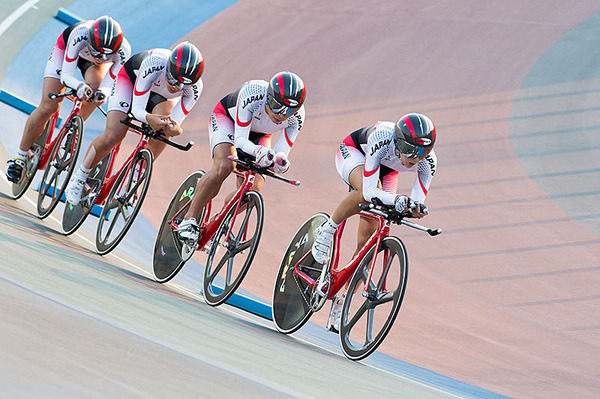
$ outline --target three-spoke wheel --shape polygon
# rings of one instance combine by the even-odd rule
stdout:
[[[373,246],[361,261],[350,282],[342,310],[340,326],[340,340],[343,352],[350,360],[361,360],[373,353],[382,342],[390,330],[399,311],[405,291],[407,282],[408,261],[404,244],[397,237],[389,236],[382,239],[372,273],[368,288],[366,285],[374,252]]]
[[[141,207],[149,186],[152,169],[153,159],[152,153],[147,149],[142,149],[135,155],[130,164],[125,167],[117,177],[107,198],[99,219],[96,235],[96,249],[99,254],[103,255],[113,250],[121,241],[133,223]]]
[[[81,138],[83,134],[83,120],[78,114],[68,122],[67,127],[62,135],[58,137],[50,156],[42,178],[38,194],[37,209],[38,217],[43,218],[47,217],[55,208],[58,204],[65,190],[73,171],[81,146]]]
[[[203,286],[205,299],[208,304],[215,306],[222,304],[233,294],[242,281],[250,267],[260,241],[263,225],[264,207],[261,195],[254,191],[247,191],[240,201],[239,207],[233,206],[228,213],[212,238],[212,245],[210,249],[205,269]]]

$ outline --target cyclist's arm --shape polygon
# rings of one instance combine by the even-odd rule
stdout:
[[[253,154],[255,149],[257,146],[249,140],[249,137],[254,108],[251,104],[258,99],[250,100],[253,96],[251,96],[248,89],[249,85],[247,85],[240,90],[236,106],[236,115],[234,128],[235,132],[234,139],[235,147],[240,149],[247,154]]]
[[[415,202],[424,203],[432,179],[435,173],[437,162],[437,158],[433,150],[431,153],[417,164],[417,175],[411,193],[411,197]]]
[[[61,73],[61,83],[66,86],[75,89],[85,82],[79,80],[75,75],[80,52],[87,43],[87,25],[81,24],[70,33],[65,51],[65,59],[64,57]]]
[[[157,79],[160,72],[155,69],[151,73],[146,73],[146,71],[151,70],[152,65],[150,59],[153,57],[148,57],[141,63],[133,90],[131,112],[136,119],[143,122],[147,122],[146,116],[150,113],[146,112],[146,108],[150,95],[153,82]]]
[[[118,52],[114,54],[111,58],[112,64],[108,72],[104,77],[100,85],[98,90],[102,92],[105,96],[109,95],[114,82],[116,79],[120,70],[128,59],[131,57],[131,47],[128,41],[124,37],[121,47]]]
[[[370,202],[375,196],[386,205],[394,205],[397,195],[394,193],[389,193],[379,188],[378,185],[380,174],[380,162],[383,154],[387,151],[390,144],[390,140],[377,132],[370,135],[368,140],[364,166],[363,169],[363,195],[364,199]],[[393,147],[393,140],[391,144]]]
[[[273,147],[274,153],[284,152],[287,156],[290,150],[294,143],[298,134],[302,127],[305,115],[304,106],[302,106],[298,111],[287,120],[288,126],[280,133],[276,142]]]
[[[186,88],[182,91],[182,95],[177,103],[174,108],[171,114],[171,118],[180,125],[187,116],[196,103],[202,92],[203,88],[203,83],[201,79],[197,83],[188,88]]]

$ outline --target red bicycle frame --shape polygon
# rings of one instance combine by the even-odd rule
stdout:
[[[377,228],[362,247],[344,267],[339,270],[340,244],[342,235],[347,221],[345,219],[336,230],[334,244],[333,253],[329,272],[332,278],[332,285],[328,295],[328,299],[332,299],[350,279],[356,270],[360,262],[372,247],[379,248],[382,238],[389,235],[390,223],[381,216],[363,211],[359,213],[362,216],[377,220],[379,224]],[[307,283],[311,288],[315,289],[317,281],[310,276],[299,269],[299,265],[303,262],[306,257],[310,256],[311,252],[309,250],[294,266],[294,274]],[[377,251],[375,251],[369,267],[369,274],[365,285],[364,292],[368,291],[374,268],[375,263],[377,259]]]
[[[255,180],[256,172],[248,170],[238,170],[237,168],[232,172],[243,179],[243,182],[237,189],[234,195],[213,218],[210,218],[210,213],[212,206],[212,200],[207,204],[200,227],[201,234],[198,243],[198,248],[202,248],[206,245],[216,232],[225,217],[235,204],[236,209],[229,227],[226,237],[229,237],[239,210],[242,198],[245,193],[251,190]],[[175,231],[178,226],[174,221],[190,204],[191,200],[173,216],[170,225]]]
[[[62,127],[59,134],[53,135],[58,121],[59,111],[56,112],[51,118],[49,122],[50,124],[48,136],[37,167],[38,170],[44,170],[46,167],[53,148],[56,144],[59,137],[61,137],[62,130],[64,130],[68,124],[69,121],[75,116],[80,114],[80,112],[82,101],[78,97],[71,95],[66,95],[65,97],[74,103],[73,108]],[[34,155],[31,149],[28,151],[31,158]]]

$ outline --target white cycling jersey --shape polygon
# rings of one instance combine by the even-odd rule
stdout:
[[[378,122],[373,126],[360,129],[347,136],[340,144],[336,156],[336,166],[341,177],[349,184],[349,176],[351,171],[358,166],[363,166],[363,196],[368,202],[377,196],[385,205],[393,205],[396,197],[397,172],[408,172],[416,170],[417,174],[410,196],[413,200],[424,203],[429,187],[437,166],[437,158],[433,150],[412,168],[404,166],[395,145],[395,122]],[[383,189],[378,188],[378,182],[381,178]]]
[[[81,58],[91,62],[98,61],[89,53],[88,38],[89,29],[95,21],[89,20],[72,25],[65,30],[58,39],[54,48],[50,56],[45,70],[44,77],[51,77],[59,79],[66,86],[75,89],[81,84],[85,82],[79,80],[75,75],[79,59]],[[131,46],[127,40],[123,37],[123,42],[119,50],[115,53],[107,60],[103,60],[102,63],[108,63],[112,64],[108,72],[98,88],[105,93],[109,92],[120,70],[125,63],[131,56]]]
[[[211,148],[223,142],[228,142],[248,154],[253,154],[257,142],[262,138],[280,132],[276,142],[272,148],[276,152],[283,152],[288,154],[303,124],[305,116],[305,110],[303,106],[285,121],[280,123],[274,123],[265,110],[269,83],[263,80],[251,80],[243,85],[238,91],[231,93],[224,97],[216,107],[212,115],[209,127]]]
[[[171,118],[181,124],[197,101],[203,89],[203,83],[201,79],[196,83],[188,87],[170,92],[166,84],[168,66],[171,50],[159,48],[142,52],[135,55],[127,62],[120,72],[109,99],[108,110],[116,110],[126,113],[130,110],[133,115],[137,120],[145,122],[147,114],[151,112],[147,107],[152,93],[162,96],[163,100],[177,102],[171,113]]]

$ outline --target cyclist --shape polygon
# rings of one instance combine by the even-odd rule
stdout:
[[[327,221],[316,229],[314,242],[311,251],[315,261],[324,265],[327,261],[334,234],[340,223],[347,218],[360,212],[359,204],[367,204],[376,198],[383,204],[393,206],[397,212],[411,211],[413,217],[420,218],[429,213],[424,201],[436,169],[437,159],[433,149],[436,137],[436,130],[434,124],[427,116],[417,113],[410,113],[403,116],[396,122],[378,122],[372,126],[359,129],[347,136],[339,145],[336,155],[336,165],[338,173],[350,187],[350,192],[337,207]],[[396,194],[398,176],[399,172],[411,171],[416,167],[417,175],[410,196]],[[363,246],[377,227],[377,221],[361,216],[358,228],[357,251]],[[327,327],[331,331],[338,332],[341,310],[345,293],[334,298]],[[324,285],[325,267],[320,277],[318,287]]]
[[[108,110],[105,131],[92,141],[80,166],[74,173],[65,190],[66,200],[76,206],[80,201],[83,188],[90,171],[94,167],[116,146],[125,138],[128,127],[120,122],[130,111],[137,120],[147,123],[154,130],[163,130],[165,136],[171,137],[180,135],[183,131],[180,125],[195,105],[202,91],[203,85],[201,78],[204,68],[204,58],[195,45],[187,41],[178,44],[173,50],[159,48],[141,52],[130,58],[120,72],[108,100]],[[156,159],[164,149],[167,144],[154,140],[150,140],[149,147]]]
[[[237,154],[238,149],[247,154],[255,157],[256,164],[261,167],[268,167],[272,165],[272,170],[276,173],[285,173],[290,167],[288,155],[304,122],[305,116],[304,102],[306,91],[304,83],[297,74],[287,71],[276,74],[269,82],[262,80],[251,80],[242,85],[240,89],[225,96],[215,107],[209,123],[210,141],[213,164],[210,170],[200,179],[190,206],[179,228],[179,234],[184,239],[197,241],[200,233],[197,218],[200,212],[219,192],[222,184],[234,169],[235,163],[229,160],[228,156]],[[254,189],[259,191],[265,179],[256,178]],[[272,134],[279,132],[276,144],[271,148]]]
[[[16,183],[21,178],[28,150],[41,135],[49,119],[60,109],[62,98],[52,100],[47,96],[52,93],[61,93],[66,86],[77,90],[77,97],[84,101],[81,108],[81,115],[85,121],[96,108],[105,102],[114,81],[121,68],[131,55],[131,46],[123,36],[122,28],[115,20],[108,16],[102,16],[97,19],[76,23],[65,29],[58,39],[46,65],[44,76],[42,98],[40,104],[28,117],[18,150],[13,158],[9,160],[6,174],[9,181]],[[74,75],[78,67],[84,79],[80,80]]]

